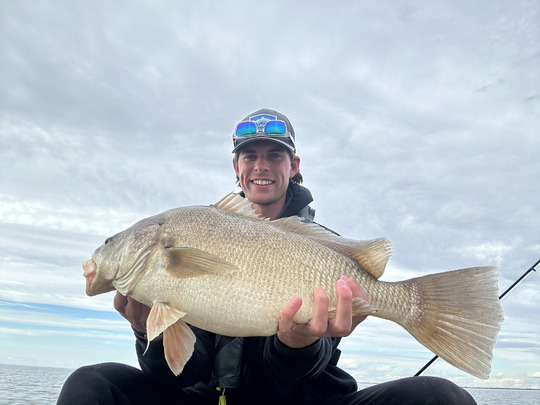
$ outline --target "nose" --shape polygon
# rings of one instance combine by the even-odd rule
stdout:
[[[259,157],[256,161],[255,164],[254,169],[259,172],[262,172],[268,170],[268,164],[267,160],[263,157]]]

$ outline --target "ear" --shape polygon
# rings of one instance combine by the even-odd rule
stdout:
[[[299,170],[300,162],[300,158],[297,156],[296,155],[291,163],[291,167],[290,178],[293,178]]]
[[[237,157],[233,157],[233,166],[236,173],[238,176],[239,171],[238,164],[236,158]]]

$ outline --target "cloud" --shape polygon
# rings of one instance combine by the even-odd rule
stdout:
[[[264,106],[286,112],[295,127],[305,183],[315,196],[316,220],[345,236],[358,239],[386,236],[394,243],[394,254],[382,279],[394,281],[440,271],[480,265],[496,265],[500,268],[499,287],[502,292],[538,259],[539,199],[532,186],[540,165],[537,158],[540,104],[538,68],[540,8],[522,0],[506,4],[466,1],[393,4],[347,1],[338,5],[322,2],[262,2],[254,8],[252,2],[239,0],[230,3],[157,1],[150,8],[146,1],[55,2],[2,2],[0,127],[0,295],[2,299],[36,305],[47,304],[112,312],[112,295],[86,298],[80,264],[108,237],[141,219],[178,206],[214,203],[235,188],[231,159],[231,134],[236,122],[249,112]],[[343,342],[347,352],[341,361],[360,378],[367,378],[366,369],[379,379],[408,374],[431,355],[405,333],[389,326],[368,323]],[[510,372],[517,374],[526,356],[538,359],[537,336],[529,327],[539,320],[535,306],[538,287],[531,276],[503,301],[506,318],[498,345],[502,362],[510,361],[513,350],[519,355],[516,363],[505,363],[497,380],[502,385]],[[391,343],[406,353],[394,367],[391,359],[400,354],[385,347]],[[437,370],[459,380],[462,376],[437,365]],[[34,330],[30,318],[24,327],[11,327],[15,331]],[[49,318],[51,334],[63,320]],[[72,333],[84,333],[85,323]]]

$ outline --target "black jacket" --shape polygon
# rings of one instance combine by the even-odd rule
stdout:
[[[145,374],[165,389],[180,389],[193,393],[194,403],[201,399],[201,403],[216,404],[219,393],[215,387],[226,388],[227,403],[231,405],[240,404],[316,404],[334,398],[339,398],[358,389],[353,377],[337,367],[340,352],[337,348],[340,338],[321,338],[310,346],[300,349],[292,349],[281,343],[276,336],[239,338],[223,336],[192,327],[197,339],[195,345],[194,353],[179,376],[175,378],[165,361],[161,342],[153,342],[145,356],[142,355],[146,347],[146,340],[137,335],[137,352],[141,368]],[[299,214],[309,220],[313,220],[314,212],[308,205],[313,199],[308,189],[291,183],[288,189],[286,205],[279,217],[285,217]]]

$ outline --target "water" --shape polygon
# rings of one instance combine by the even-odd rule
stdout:
[[[479,405],[519,405],[540,404],[540,390],[510,389],[471,388],[467,388],[467,390],[473,397]]]
[[[65,380],[73,370],[60,368],[23,366],[15,365],[0,364],[0,405],[42,405],[55,404],[60,391]],[[466,388],[480,405],[493,405],[504,404],[521,405],[540,404],[540,390],[501,389],[483,388]]]
[[[64,382],[73,370],[61,368],[21,366],[17,365],[0,364],[0,404],[5,405],[39,405],[56,404],[56,401]]]

